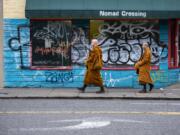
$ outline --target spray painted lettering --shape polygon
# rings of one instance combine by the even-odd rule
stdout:
[[[64,83],[62,84],[69,82],[73,82],[73,73],[71,72],[46,72],[45,74],[46,78],[46,82],[57,83]]]

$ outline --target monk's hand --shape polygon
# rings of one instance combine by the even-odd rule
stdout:
[[[88,70],[87,60],[86,58],[84,61],[84,63],[85,65]]]
[[[85,59],[84,62],[85,65],[87,65],[87,59]]]

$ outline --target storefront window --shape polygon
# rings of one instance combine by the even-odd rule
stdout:
[[[156,20],[131,20],[127,21],[117,20],[119,21],[111,20],[91,20],[90,23],[90,37],[92,38],[96,38],[100,41],[100,45],[103,51],[103,60],[105,67],[111,67],[109,68],[118,67],[133,67],[133,66],[140,58],[143,52],[142,46],[143,42],[148,42],[150,45],[152,52],[152,59],[151,63],[155,65],[159,65],[159,55],[162,50],[163,50],[159,44],[159,22]]]
[[[71,48],[70,46],[72,34],[71,29],[71,21],[59,21],[31,20],[31,26],[30,30],[31,34],[31,41],[32,47],[31,51],[32,57],[32,67],[45,68],[60,68],[66,66],[71,66]]]
[[[32,59],[32,68],[48,68],[52,69],[54,68],[65,69],[69,68],[72,64],[77,65],[84,65],[84,61],[86,58],[89,51],[89,20],[31,20],[31,41],[32,47],[31,51]]]
[[[152,51],[152,59],[151,61],[152,65],[159,66],[160,54],[162,54],[163,49],[160,45],[159,36],[159,20],[84,20],[73,20],[31,20],[30,34],[31,36],[31,47],[32,45],[31,54],[32,60],[31,64],[32,68],[51,68],[49,69],[58,68],[68,68],[74,65],[84,66],[84,62],[89,52],[90,48],[89,41],[93,38],[97,38],[101,47],[103,52],[103,56],[104,68],[108,68],[111,69],[115,68],[120,69],[124,68],[129,69],[133,69],[135,63],[139,60],[143,53],[142,46],[143,42],[148,42]]]

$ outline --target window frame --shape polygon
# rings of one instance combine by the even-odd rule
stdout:
[[[31,36],[32,32],[31,25],[31,21],[71,21],[71,19],[60,19],[62,18],[58,19],[51,19],[53,18],[49,19],[48,18],[44,19],[36,19],[38,18],[34,19],[32,19],[34,18],[30,19],[30,60],[31,58],[30,63],[30,69],[35,70],[72,70],[72,64],[69,66],[33,66],[32,63],[32,41],[31,43],[32,39],[31,41],[32,34]]]

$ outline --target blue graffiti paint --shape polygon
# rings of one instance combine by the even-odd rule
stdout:
[[[60,83],[73,82],[73,73],[71,72],[55,72],[51,71],[53,72],[45,72],[46,80],[46,82],[56,83]]]

